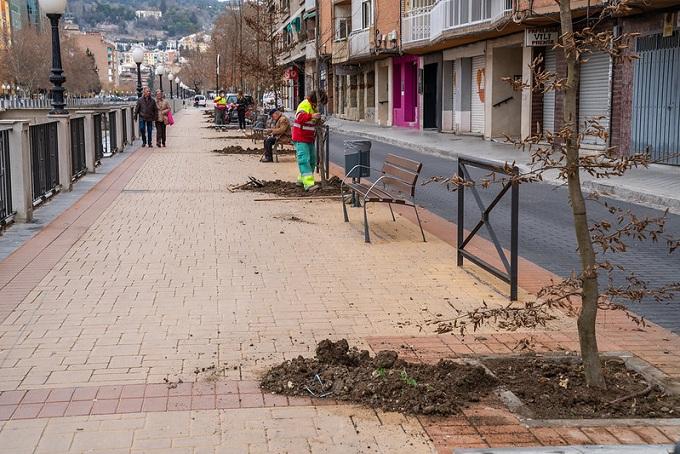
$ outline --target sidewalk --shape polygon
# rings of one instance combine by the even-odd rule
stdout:
[[[452,246],[434,236],[437,229],[451,231],[431,214],[423,213],[429,241],[423,244],[418,228],[401,214],[394,223],[385,207],[371,207],[373,244],[364,244],[359,210],[351,211],[351,224],[343,223],[339,201],[260,201],[266,194],[228,191],[227,186],[244,182],[249,175],[264,180],[296,178],[293,156],[282,156],[280,164],[260,165],[258,156],[218,155],[210,151],[225,146],[224,133],[206,129],[200,110],[188,110],[169,131],[168,148],[139,149],[82,198],[0,264],[0,447],[11,453],[288,453],[451,453],[454,448],[499,447],[581,444],[668,444],[680,438],[678,422],[591,425],[526,425],[507,410],[477,404],[452,418],[413,417],[308,397],[294,398],[262,393],[257,380],[269,366],[300,355],[312,355],[319,340],[345,338],[353,345],[374,351],[393,349],[408,360],[428,362],[478,353],[508,354],[525,334],[483,326],[474,336],[436,335],[426,321],[437,314],[478,307],[483,299],[490,305],[507,304],[506,286],[470,267],[456,268]],[[601,350],[628,351],[653,363],[671,378],[680,378],[680,338],[656,326],[637,331],[623,315],[608,314],[599,320]],[[538,351],[573,350],[577,344],[574,319],[560,314],[540,331],[532,330]],[[531,280],[547,280],[550,274],[537,268]],[[520,298],[535,288],[525,282]]]
[[[434,154],[454,159],[459,155],[472,156],[502,163],[515,162],[523,170],[529,170],[529,154],[516,149],[512,145],[490,141],[485,141],[477,137],[465,136],[395,127],[385,128],[365,123],[329,118],[328,123],[334,132],[358,136],[387,143],[420,152]],[[680,214],[680,167],[654,164],[647,169],[632,169],[622,177],[605,180],[599,180],[582,173],[583,187],[588,190],[597,191],[623,201],[640,204],[662,210],[669,208],[674,214]],[[556,177],[556,172],[548,173],[544,176],[546,183],[563,184]]]

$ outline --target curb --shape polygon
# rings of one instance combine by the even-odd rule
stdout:
[[[640,205],[662,211],[668,209],[670,213],[680,215],[680,199],[676,199],[649,193],[632,190],[603,182],[586,180],[582,182],[582,188],[587,192],[598,192],[605,196],[621,201]],[[403,140],[383,136],[373,133],[361,131],[344,130],[338,126],[329,126],[332,132],[355,135],[360,137],[377,141],[422,153],[447,159],[456,160],[460,154],[446,152],[437,148],[414,144]],[[565,182],[552,178],[545,178],[543,182],[556,186],[562,186]],[[507,161],[491,158],[484,158],[495,163],[503,164]],[[528,165],[515,164],[523,171],[529,171]]]

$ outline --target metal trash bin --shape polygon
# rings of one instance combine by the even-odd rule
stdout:
[[[344,142],[345,175],[352,178],[363,178],[370,177],[370,152],[372,143],[367,140],[349,140]],[[359,165],[362,167],[355,167]]]

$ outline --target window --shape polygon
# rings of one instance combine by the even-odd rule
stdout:
[[[348,18],[337,18],[336,21],[335,36],[335,40],[338,41],[347,39],[349,27],[349,22]]]
[[[372,6],[372,0],[364,0],[362,3],[362,28],[364,29],[368,28],[372,25],[373,21]]]

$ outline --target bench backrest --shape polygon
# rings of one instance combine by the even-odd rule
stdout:
[[[388,154],[385,159],[382,170],[384,177],[381,181],[387,186],[395,189],[399,192],[409,194],[410,197],[414,197],[416,184],[420,172],[422,168],[422,163],[398,156],[392,154]]]

